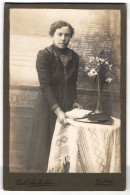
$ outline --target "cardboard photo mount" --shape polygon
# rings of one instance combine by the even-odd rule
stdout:
[[[3,186],[4,190],[8,190],[21,191],[25,190],[28,191],[121,191],[125,190],[126,186],[126,4],[122,3],[105,3],[107,4],[97,3],[5,3],[4,10],[4,127],[3,131],[4,135],[3,141],[4,149],[3,163],[4,167],[3,182]],[[9,92],[10,77],[9,74],[9,60],[10,26],[10,9],[45,9],[81,9],[85,10],[99,9],[103,10],[107,9],[116,10],[120,10],[121,16],[121,66],[120,68],[121,74],[120,90],[121,114],[121,173],[79,173],[68,173],[70,174],[62,173],[14,173],[9,171],[9,151],[10,129],[10,115]]]

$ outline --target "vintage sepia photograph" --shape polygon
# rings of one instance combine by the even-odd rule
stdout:
[[[121,46],[121,9],[116,7],[111,9],[104,8],[86,8],[58,7],[54,8],[50,7],[33,8],[24,6],[17,9],[17,6],[9,9],[9,117],[9,173],[41,173],[45,173],[51,175],[60,173],[68,175],[71,173],[101,173],[109,173],[122,174],[122,163],[121,136],[122,130],[121,125],[122,121],[121,98],[121,66],[125,67],[125,63],[121,63],[122,59]]]

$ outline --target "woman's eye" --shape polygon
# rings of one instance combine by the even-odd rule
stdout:
[[[64,34],[65,37],[70,37],[70,34]],[[58,36],[63,36],[63,34],[61,33],[59,33]]]
[[[64,36],[69,37],[70,37],[70,34],[67,34]]]

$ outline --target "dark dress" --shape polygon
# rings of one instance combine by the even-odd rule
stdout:
[[[72,109],[73,104],[77,101],[77,91],[76,86],[78,71],[79,60],[79,56],[72,50],[68,48],[64,49],[60,49],[54,45],[52,45],[49,47],[39,51],[37,57],[36,66],[39,80],[40,84],[40,88],[37,99],[34,114],[33,123],[28,136],[28,144],[24,161],[24,168],[25,172],[46,172],[47,168],[51,142],[54,130],[56,119],[56,115],[54,111],[58,106],[65,112]]]

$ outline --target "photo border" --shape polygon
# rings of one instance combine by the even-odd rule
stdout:
[[[4,8],[4,70],[4,92],[3,96],[4,104],[3,103],[4,108],[3,143],[4,147],[3,160],[3,186],[4,190],[11,190],[44,191],[121,191],[125,190],[126,186],[126,3],[5,3]],[[9,49],[10,27],[10,18],[9,14],[10,10],[14,8],[17,9],[44,9],[42,8],[51,9],[112,9],[117,9],[121,11],[121,65],[120,69],[121,75],[120,89],[121,121],[121,173],[68,173],[70,174],[62,173],[13,173],[9,172],[9,151],[10,117],[9,94]],[[28,180],[29,182],[25,182]]]

